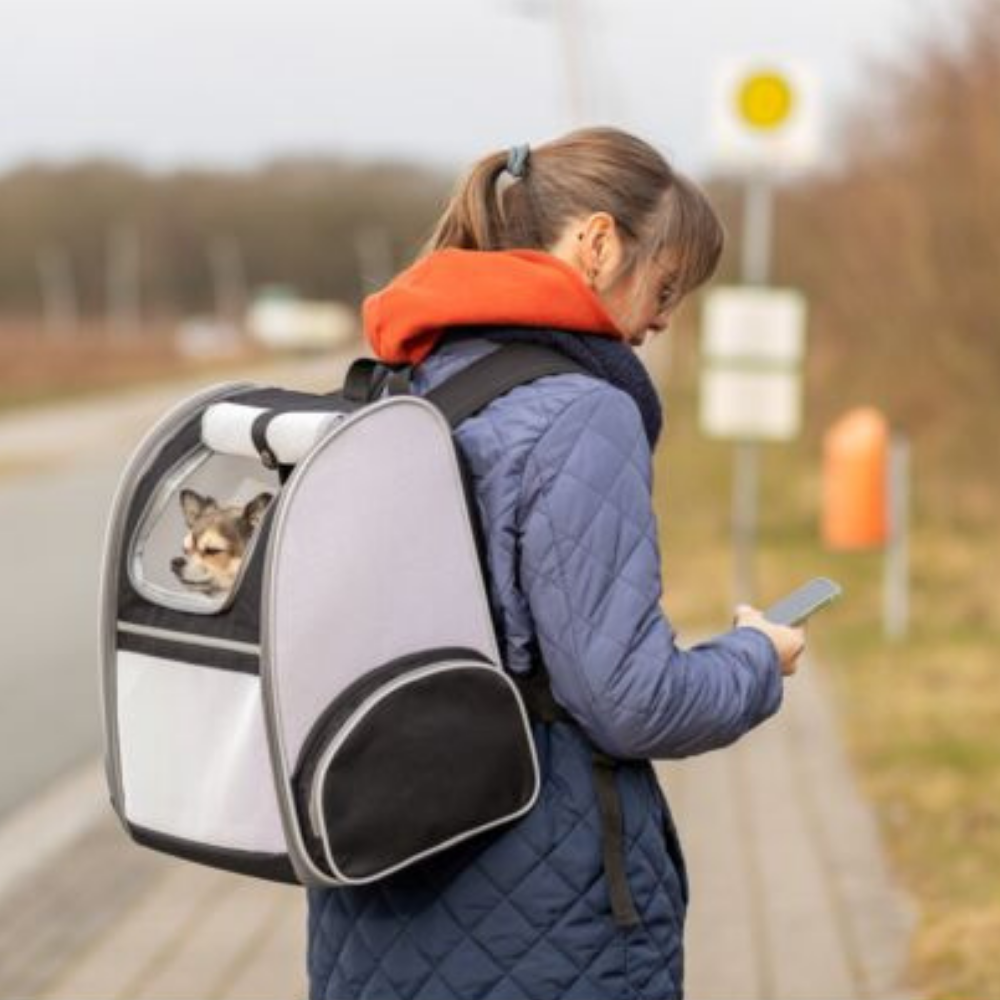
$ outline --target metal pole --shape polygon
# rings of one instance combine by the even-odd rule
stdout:
[[[390,234],[386,226],[380,223],[372,223],[355,230],[353,236],[356,261],[361,295],[365,296],[383,287],[388,283],[394,273],[395,265],[394,253]]]
[[[908,439],[902,435],[894,435],[890,448],[888,476],[889,538],[885,563],[884,594],[884,621],[886,638],[899,641],[907,636],[909,623],[909,519],[910,497],[910,447]]]
[[[734,602],[754,604],[756,600],[755,551],[757,546],[757,502],[759,490],[759,444],[754,441],[741,441],[736,444],[733,495],[734,577]],[[742,272],[745,285],[766,286],[770,280],[771,252],[773,228],[773,188],[766,170],[761,169],[749,174],[745,185],[742,260]]]
[[[582,14],[578,0],[554,0],[554,7],[561,44],[567,91],[567,107],[571,127],[576,127],[584,123],[585,111],[585,103],[582,72]]]
[[[745,190],[742,259],[743,281],[749,285],[765,286],[770,282],[773,234],[774,192],[770,177],[764,169],[757,169],[747,179]]]
[[[247,299],[247,284],[242,251],[239,241],[232,237],[217,237],[210,242],[207,253],[214,292],[216,320],[240,326],[244,321]]]
[[[579,0],[521,0],[511,4],[528,17],[547,16],[552,18],[560,51],[559,56],[564,79],[566,111],[570,127],[577,127],[584,122],[587,111],[583,82],[583,14]]]
[[[42,296],[45,327],[48,334],[55,337],[70,336],[76,334],[78,319],[78,307],[76,287],[71,257],[63,247],[48,247],[38,252],[37,264]]]
[[[756,442],[746,441],[736,443],[733,501],[734,566],[734,603],[754,604],[756,592],[756,581],[754,559],[757,534],[757,505],[759,469],[759,449]]]
[[[138,332],[140,317],[140,248],[138,232],[133,224],[123,223],[115,226],[110,230],[108,242],[107,302],[109,325],[115,335],[133,335]]]

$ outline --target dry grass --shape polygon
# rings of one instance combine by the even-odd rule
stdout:
[[[915,489],[912,543],[912,632],[905,642],[889,643],[881,635],[882,559],[879,554],[826,552],[819,543],[820,447],[816,431],[800,442],[763,448],[758,603],[765,604],[808,575],[829,575],[845,584],[845,599],[810,625],[811,647],[830,668],[846,737],[864,785],[873,800],[896,872],[917,902],[921,916],[912,957],[914,976],[928,997],[968,1000],[1000,997],[1000,701],[1000,613],[995,568],[1000,562],[1000,490],[991,480],[950,463],[947,451],[915,441]],[[681,364],[666,389],[672,418],[655,461],[667,603],[675,624],[684,633],[723,628],[731,615],[729,527],[732,453],[729,446],[700,439],[696,428],[693,369]],[[996,453],[984,430],[980,454]]]
[[[243,346],[238,357],[212,361],[187,358],[177,352],[170,326],[153,324],[126,336],[116,336],[99,326],[82,327],[74,338],[47,337],[37,325],[7,321],[0,325],[0,409],[182,376],[260,357],[260,352],[249,344]]]

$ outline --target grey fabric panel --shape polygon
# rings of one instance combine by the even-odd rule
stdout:
[[[473,648],[498,664],[498,653],[450,431],[440,414],[428,403],[412,397],[396,397],[377,403],[335,430],[302,466],[285,489],[273,540],[269,606],[265,610],[270,682],[285,774],[290,776],[308,730],[330,700],[363,673],[407,653],[435,647],[458,646]]]

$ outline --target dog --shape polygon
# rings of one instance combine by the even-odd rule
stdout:
[[[183,542],[184,555],[172,558],[171,569],[180,582],[190,589],[215,597],[229,593],[238,577],[249,542],[273,497],[270,493],[262,492],[243,507],[235,506],[220,507],[214,498],[202,495],[185,488],[178,496],[188,530]]]

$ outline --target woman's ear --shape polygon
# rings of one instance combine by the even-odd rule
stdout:
[[[606,284],[608,277],[616,272],[622,257],[622,248],[618,228],[613,217],[608,212],[597,212],[578,222],[577,237],[579,260],[579,268],[592,288],[597,288]]]

